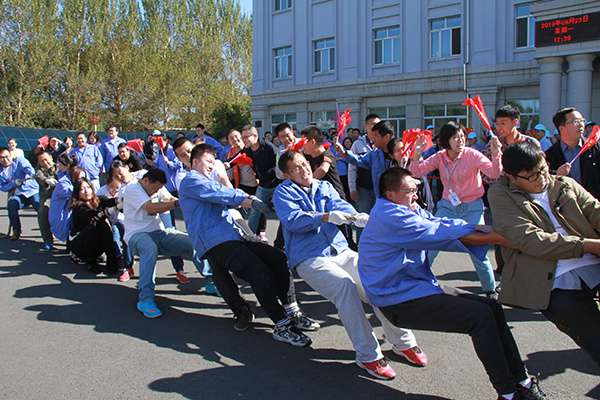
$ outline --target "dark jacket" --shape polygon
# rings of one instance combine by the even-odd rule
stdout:
[[[271,143],[260,137],[259,142],[259,147],[255,152],[249,148],[246,148],[242,151],[247,154],[252,160],[253,164],[252,168],[259,180],[259,186],[265,188],[274,188],[282,182],[276,177],[277,153],[278,155],[278,149]]]
[[[581,185],[597,199],[600,199],[600,146],[598,143],[583,153],[580,157],[581,181]],[[551,173],[555,174],[557,169],[562,165],[571,160],[566,160],[566,159],[561,147],[561,141],[559,141],[546,150],[546,157]]]

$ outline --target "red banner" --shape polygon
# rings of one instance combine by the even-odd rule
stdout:
[[[135,139],[127,141],[126,147],[128,148],[128,149],[142,153],[143,153],[142,139]]]
[[[229,161],[232,165],[233,163],[245,165],[253,166],[253,164],[252,160],[249,156],[244,153],[241,153]]]
[[[489,131],[493,131],[484,110],[483,106],[482,101],[479,95],[474,98],[467,98],[462,105],[469,106],[473,107],[476,112],[482,121],[484,125]]]

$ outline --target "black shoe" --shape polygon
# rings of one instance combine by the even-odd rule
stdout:
[[[531,377],[532,384],[530,388],[527,388],[517,383],[517,388],[514,400],[547,400],[547,398],[539,386],[539,380],[535,377]]]
[[[237,313],[234,328],[237,331],[245,331],[253,320],[254,316],[250,308],[247,304],[243,304],[240,308]]]
[[[92,273],[97,275],[98,274],[102,273],[102,269],[99,267],[97,263],[93,262],[89,262],[87,263],[86,264],[86,269]]]

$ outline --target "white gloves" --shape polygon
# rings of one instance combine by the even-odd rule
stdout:
[[[53,186],[57,185],[57,180],[52,178],[50,178],[45,180],[46,184],[50,186]]]
[[[358,228],[364,228],[366,225],[369,219],[369,214],[363,213],[359,213],[352,216],[355,220],[354,225]]]
[[[335,210],[329,212],[329,222],[334,224],[337,225],[349,224],[352,222],[349,218],[353,217],[349,214],[345,212],[339,211],[335,211]]]

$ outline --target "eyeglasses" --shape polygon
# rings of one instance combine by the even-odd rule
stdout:
[[[395,192],[406,193],[412,195],[414,195],[418,193],[418,188],[415,188],[417,187],[406,190],[390,190],[388,191]]]
[[[297,174],[301,172],[303,168],[310,169],[310,165],[307,161],[303,161],[302,163],[294,168],[288,172],[288,174],[291,173]]]
[[[569,122],[566,122],[565,125],[572,123],[574,125],[584,126],[585,125],[587,121],[585,118],[580,118],[582,119],[575,119]]]
[[[250,135],[244,135],[240,136],[243,138],[241,139],[247,139],[255,135],[251,134],[248,134]]]
[[[533,174],[528,177],[524,177],[516,174],[514,176],[519,178],[527,180],[532,183],[538,180],[541,175],[546,173],[548,170],[548,166],[546,165],[537,172]]]

